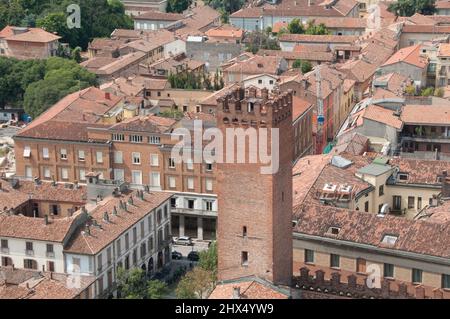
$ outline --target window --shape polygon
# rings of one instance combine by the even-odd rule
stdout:
[[[408,174],[404,173],[402,173],[398,174],[398,176],[399,180],[404,181],[408,180]]]
[[[44,159],[49,159],[49,149],[47,148],[43,148],[42,150],[42,154]]]
[[[408,209],[413,209],[414,207],[415,201],[415,197],[409,196],[408,197]]]
[[[25,159],[26,158],[30,158],[31,156],[31,150],[30,146],[25,146],[23,155]]]
[[[339,268],[340,266],[340,257],[339,255],[331,254],[330,257],[330,267],[335,268]]]
[[[60,156],[61,160],[67,160],[67,150],[65,149],[61,149],[60,152]]]
[[[4,253],[9,253],[9,251],[8,240],[2,239],[1,242],[1,252]]]
[[[124,181],[124,170],[122,169],[114,169],[114,179],[118,181]]]
[[[55,272],[55,266],[54,262],[50,261],[48,262],[47,263],[47,268],[49,272]]]
[[[412,283],[422,283],[422,270],[418,269],[412,269]]]
[[[43,167],[43,174],[45,179],[50,179],[51,177],[51,172],[49,167]]]
[[[142,185],[142,172],[140,171],[132,171],[132,184],[138,185]]]
[[[205,201],[205,207],[206,211],[213,211],[213,201]]]
[[[116,242],[117,256],[120,256],[121,254],[121,239],[119,238]]]
[[[130,135],[130,142],[135,143],[142,143],[143,141],[143,137],[140,135]]]
[[[129,233],[125,234],[125,250],[128,250],[129,248],[129,234],[127,234]]]
[[[142,239],[145,235],[145,223],[142,221],[140,224],[140,229],[141,237]]]
[[[171,201],[171,206],[172,208],[176,208],[177,207],[176,200],[177,202],[177,198],[173,197],[172,197],[170,201]]]
[[[133,244],[136,244],[137,240],[137,229],[135,226],[133,229]]]
[[[328,234],[337,235],[339,234],[340,228],[338,227],[330,227],[328,230]]]
[[[247,229],[248,231],[247,226],[243,226],[243,237],[247,237],[248,234]]]
[[[11,258],[7,257],[2,257],[1,260],[2,260],[1,265],[5,267],[12,266],[13,264],[13,262]]]
[[[186,163],[186,167],[188,170],[192,170],[194,169],[193,162],[191,158],[189,158]]]
[[[175,165],[175,159],[173,158],[169,158],[168,160],[169,168],[173,168],[177,167]]]
[[[384,277],[387,278],[394,278],[394,265],[385,263],[384,266]]]
[[[69,179],[69,175],[68,170],[67,168],[61,168],[61,179],[63,180],[67,180]]]
[[[441,285],[443,289],[450,289],[450,275],[446,274],[442,274],[442,283]]]
[[[380,185],[382,186],[379,186],[379,196],[383,196],[384,194],[384,185]]]
[[[114,163],[119,164],[123,164],[123,152],[121,151],[115,151],[114,154]]]
[[[248,266],[248,252],[244,251],[243,251],[241,255],[241,265],[244,266]]]
[[[158,136],[150,136],[149,139],[149,143],[152,144],[159,145],[160,143],[160,137]]]
[[[112,134],[112,140],[114,141],[118,141],[120,142],[125,141],[125,138],[124,134]]]
[[[393,235],[384,235],[382,241],[382,243],[390,245],[395,245],[396,241],[397,241],[398,237]]]
[[[78,160],[81,161],[85,161],[85,154],[84,150],[78,150]]]
[[[206,171],[211,172],[213,169],[213,164],[211,163],[207,163],[205,164],[206,168]]]
[[[34,177],[31,175],[33,175],[32,172],[32,167],[30,166],[25,166],[25,177],[30,178]]]
[[[133,152],[132,155],[132,161],[134,165],[140,165],[141,163],[141,154],[136,152]]]
[[[73,267],[72,271],[75,272],[80,272],[81,270],[81,260],[82,259],[73,257],[72,260]]]
[[[401,196],[393,196],[393,209],[397,211],[401,210]]]
[[[194,178],[192,177],[188,177],[187,180],[187,186],[188,190],[194,190]]]
[[[160,184],[160,173],[158,172],[152,172],[151,175],[151,186],[154,187],[158,187],[162,186]]]
[[[364,207],[365,212],[369,212],[369,203],[367,200],[365,203],[365,209]]]
[[[305,249],[305,263],[314,263],[314,252],[313,250]]]
[[[359,273],[366,273],[366,260],[361,258],[357,258],[356,272]]]
[[[99,151],[97,151],[96,154],[96,162],[99,164],[103,163],[103,153]]]
[[[55,255],[54,254],[54,248],[53,244],[48,244],[47,243],[46,248],[47,257]]]
[[[187,201],[188,209],[192,210],[195,209],[195,200],[193,199],[188,199]]]
[[[171,177],[168,178],[169,184],[169,188],[176,188],[176,178],[171,176]]]
[[[158,154],[151,154],[150,156],[151,162],[151,166],[154,167],[158,167],[159,165],[159,158]]]
[[[422,209],[422,199],[423,198],[419,197],[417,199],[417,208],[418,210]]]
[[[213,191],[213,183],[212,179],[207,178],[205,182],[206,184],[206,191]]]
[[[27,269],[35,269],[36,271],[37,267],[37,262],[34,260],[28,259],[24,259],[24,268]]]

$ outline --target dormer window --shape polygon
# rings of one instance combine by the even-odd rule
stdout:
[[[258,65],[258,68],[263,68],[263,64],[262,63],[258,63],[257,67]]]
[[[340,231],[340,228],[338,227],[333,226],[329,228],[327,233],[333,235],[338,235]]]
[[[396,242],[398,238],[398,236],[392,235],[384,235],[381,242],[384,244],[391,245],[395,245]]]
[[[248,107],[248,111],[249,113],[253,113],[254,111],[254,103],[250,102],[249,102],[247,106]]]
[[[398,179],[402,181],[407,181],[408,179],[408,174],[406,173],[399,173],[398,175]]]

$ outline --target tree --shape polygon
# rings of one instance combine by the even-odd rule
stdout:
[[[192,4],[192,0],[168,0],[167,5],[166,11],[168,12],[181,13],[187,9],[188,9],[191,4]]]
[[[192,271],[188,272],[185,276],[179,283],[176,289],[176,294],[179,299],[203,299],[207,297],[212,291],[214,287],[213,282],[213,276],[212,272],[205,270],[200,267],[195,267]]]
[[[261,49],[274,50],[279,50],[281,49],[276,38],[273,38],[267,35],[266,33],[258,31],[254,31],[248,35],[248,38],[246,47],[246,51],[251,52],[255,54],[256,53]]]
[[[301,69],[302,73],[304,74],[309,72],[312,70],[312,66],[310,62],[308,61],[303,61],[299,59],[297,59],[293,64],[293,68],[300,69]]]
[[[43,78],[28,85],[25,91],[23,101],[25,112],[35,118],[65,96],[69,94],[96,84],[96,76],[80,66],[75,61],[54,57],[45,61],[45,74]]]
[[[293,64],[293,68],[299,69],[300,67],[301,69],[302,61],[300,59],[296,59],[298,60],[295,60]]]
[[[231,14],[239,10],[244,6],[245,0],[204,0],[205,4],[206,4],[217,10],[221,13],[221,19],[223,23],[228,23],[230,14]]]
[[[120,294],[121,298],[128,299],[161,299],[167,291],[167,285],[163,282],[157,280],[153,280],[147,281],[146,275],[145,271],[139,268],[134,268],[128,271],[123,269],[124,268],[119,268],[117,274],[117,280],[118,290]]]
[[[399,0],[389,5],[388,10],[393,13],[394,13],[398,16],[411,16],[416,13],[420,13],[426,15],[433,15],[436,9],[435,6],[435,0]]]
[[[421,96],[428,97],[428,96],[432,96],[434,93],[434,88],[432,87],[427,87],[429,88],[422,89],[421,94]]]
[[[326,28],[325,24],[321,23],[317,25],[316,25],[314,20],[310,20],[305,31],[305,34],[312,35],[327,35],[332,33]]]
[[[444,97],[444,95],[445,93],[443,88],[436,88],[434,94],[436,97],[440,97],[440,98]]]
[[[217,244],[214,240],[214,243],[213,241],[208,249],[208,250],[200,252],[199,257],[200,257],[198,266],[203,269],[210,272],[212,275],[213,284],[215,284],[217,277],[218,257],[217,248]]]
[[[405,93],[409,95],[415,95],[416,93],[416,87],[413,85],[408,85],[405,89]]]
[[[167,286],[164,282],[157,280],[151,280],[147,282],[147,299],[162,299],[163,297],[167,292]]]
[[[82,61],[81,53],[82,49],[79,47],[77,47],[73,49],[71,53],[71,58],[78,63],[81,63]]]
[[[287,29],[291,34],[303,34],[305,31],[303,25],[300,20],[301,19],[295,18],[297,19],[294,19],[288,24]]]
[[[308,61],[302,61],[301,68],[302,73],[305,74],[311,71],[312,70],[312,66],[310,62]]]

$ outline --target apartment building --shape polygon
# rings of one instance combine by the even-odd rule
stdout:
[[[400,135],[402,149],[401,150],[401,155],[408,158],[427,159],[436,159],[448,160],[450,151],[450,133],[448,125],[447,113],[450,109],[448,105],[406,105],[402,108],[401,119],[404,123],[404,127]]]
[[[294,168],[294,207],[309,204],[317,204],[376,214],[390,214],[412,219],[424,209],[435,205],[435,199],[443,190],[443,179],[446,175],[449,167],[448,162],[432,161],[421,161],[409,159],[395,158],[390,159],[382,158],[376,158],[348,153],[342,153],[338,155],[327,155],[307,156],[299,160]],[[360,147],[360,151],[364,152],[364,147]]]
[[[2,30],[0,32],[0,56],[12,57],[23,60],[32,59],[45,59],[56,55],[59,45],[59,40],[61,37],[46,31],[40,28],[26,28],[11,26],[7,26]]]
[[[98,173],[87,174],[88,181],[84,193],[83,206],[67,216],[52,215],[34,216],[17,215],[14,208],[0,214],[2,226],[0,232],[2,266],[67,275],[76,280],[95,279],[95,284],[89,293],[91,298],[105,298],[116,292],[117,269],[141,268],[151,276],[171,261],[170,251],[171,237],[170,207],[172,192],[154,192],[149,189],[133,191],[124,183],[100,179]],[[13,189],[9,193],[23,194],[23,189]],[[47,190],[40,186],[40,192]],[[51,183],[41,182],[52,187]],[[48,196],[53,194],[47,191]]]
[[[294,272],[298,274],[303,267],[321,271],[326,280],[331,280],[331,274],[335,273],[334,278],[338,276],[345,280],[353,274],[359,285],[366,287],[367,273],[373,273],[380,284],[379,289],[385,286],[385,281],[389,281],[388,289],[396,290],[400,293],[399,287],[405,285],[406,293],[416,298],[449,298],[450,276],[450,268],[446,246],[448,233],[441,229],[448,229],[444,223],[418,220],[411,220],[388,216],[378,216],[373,214],[317,205],[306,205],[294,212],[296,223],[294,230]],[[348,285],[352,285],[349,278]],[[354,289],[352,293],[358,292]]]
[[[230,17],[230,24],[248,31],[265,30],[269,27],[274,27],[276,23],[287,23],[295,19],[300,19],[302,23],[318,18],[326,18],[359,17],[359,9],[358,2],[350,0],[337,0],[320,3],[315,1],[301,0],[288,0],[276,5],[267,4],[257,7],[252,6],[244,8],[234,13]]]

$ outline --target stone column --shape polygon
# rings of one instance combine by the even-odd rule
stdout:
[[[185,216],[181,215],[179,217],[179,237],[185,236]]]
[[[198,217],[197,220],[197,239],[199,240],[203,240],[203,219],[202,217]]]

